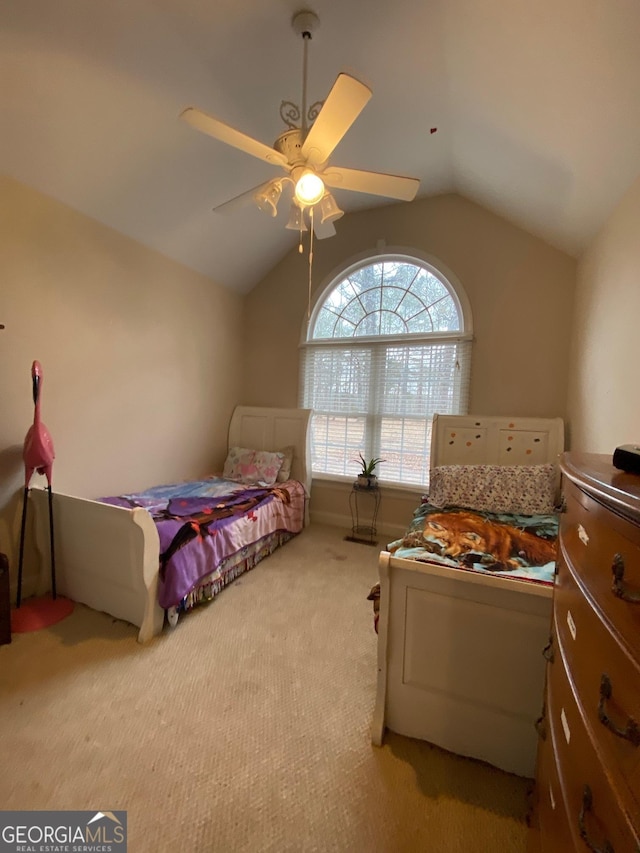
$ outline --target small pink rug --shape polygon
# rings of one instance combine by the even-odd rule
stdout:
[[[11,630],[15,633],[21,633],[37,631],[55,624],[61,621],[71,614],[74,608],[74,602],[58,595],[55,600],[48,596],[34,598],[29,598],[22,602],[20,607],[11,609]]]

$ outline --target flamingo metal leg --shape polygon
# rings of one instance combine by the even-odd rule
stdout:
[[[48,492],[49,518],[50,544],[51,574],[52,595],[52,599],[56,601],[56,582],[55,561],[54,538],[53,511],[53,502],[51,485],[48,485]]]
[[[18,609],[21,605],[22,585],[23,563],[27,510],[29,488],[25,487],[24,491],[21,530],[19,552],[18,577],[17,586],[17,594],[16,605]]]

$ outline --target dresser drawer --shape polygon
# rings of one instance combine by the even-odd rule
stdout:
[[[585,597],[576,578],[561,549],[559,554],[554,606],[557,641],[580,700],[583,716],[602,752],[605,763],[619,768],[626,780],[630,793],[640,810],[640,664],[621,647]]]
[[[575,850],[557,770],[553,742],[549,731],[546,738],[540,742],[538,757],[536,779],[536,794],[538,827],[538,835],[537,839],[541,853],[571,853]]]
[[[615,768],[603,767],[582,720],[572,688],[567,677],[560,648],[555,650],[555,659],[548,672],[548,728],[556,753],[559,779],[564,795],[568,821],[578,849],[606,850],[605,842],[609,843],[615,853],[636,853],[640,848],[640,837],[638,833],[637,812],[634,818],[635,828],[631,820],[626,799],[621,799],[621,790],[627,790]],[[580,848],[581,828],[589,841]]]
[[[561,518],[560,539],[568,559],[580,577],[587,591],[610,623],[614,625],[622,640],[636,657],[640,655],[640,528],[603,506],[580,489],[572,481],[564,480],[564,494],[566,509]],[[614,566],[620,578],[614,582]]]

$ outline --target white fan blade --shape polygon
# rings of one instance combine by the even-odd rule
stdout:
[[[373,94],[368,87],[349,75],[341,73],[336,80],[302,146],[301,155],[312,165],[319,165],[325,162],[358,116]]]
[[[416,197],[420,182],[418,179],[406,177],[339,167],[330,167],[320,174],[325,184],[329,186],[353,191],[383,196],[400,200],[411,201]]]
[[[288,161],[285,155],[243,133],[213,117],[206,114],[194,107],[188,107],[180,114],[180,118],[196,129],[213,137],[250,155],[268,162],[288,168]]]
[[[254,201],[254,195],[269,185],[272,181],[268,181],[253,188],[214,207],[213,211],[224,215],[233,213],[250,202]]]
[[[319,218],[314,217],[313,226],[315,238],[322,239],[328,238],[336,234],[336,230],[332,221],[329,221],[322,223]]]

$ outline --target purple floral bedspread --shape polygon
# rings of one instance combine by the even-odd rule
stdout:
[[[137,493],[100,498],[101,502],[128,508],[142,507],[150,513],[156,524],[160,540],[160,557],[158,599],[163,608],[175,606],[205,577],[216,569],[222,560],[271,532],[282,529],[297,534],[303,527],[305,494],[302,484],[291,480],[272,487],[251,487],[218,478],[209,478],[205,480],[156,487]]]

